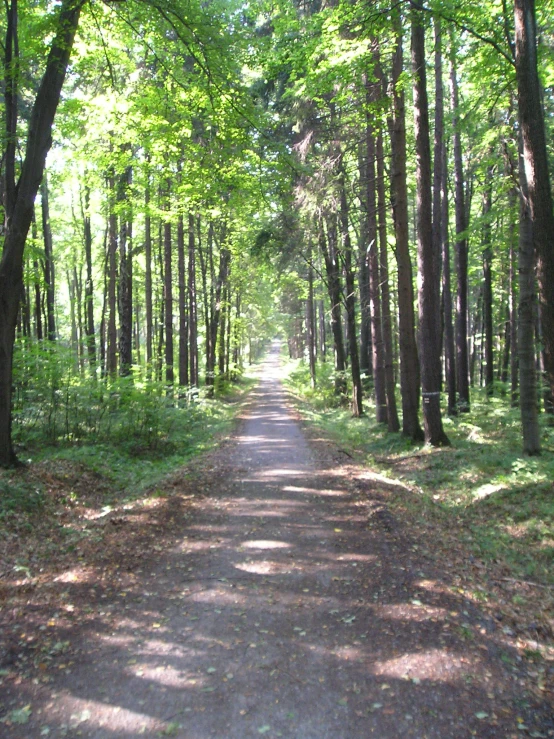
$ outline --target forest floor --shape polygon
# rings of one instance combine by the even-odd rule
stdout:
[[[262,374],[234,437],[174,474],[153,494],[118,507],[105,508],[105,482],[68,461],[32,472],[48,479],[50,494],[66,501],[68,491],[76,492],[74,505],[60,504],[52,513],[62,525],[52,531],[51,521],[37,519],[34,531],[4,541],[0,553],[0,736],[18,739],[38,737],[164,737],[238,739],[261,736],[305,739],[385,737],[554,737],[553,665],[548,623],[530,624],[536,604],[528,597],[529,610],[514,615],[502,597],[502,587],[515,585],[501,572],[470,559],[451,532],[414,523],[410,508],[397,502],[410,493],[397,484],[357,464],[331,442],[305,432],[288,407],[278,379],[278,361],[274,355],[262,366]],[[77,547],[61,552],[63,530],[71,525],[83,531]],[[474,596],[484,582],[498,597],[481,604]]]

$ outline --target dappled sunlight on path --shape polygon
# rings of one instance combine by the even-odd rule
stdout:
[[[190,739],[238,739],[260,736],[306,739],[385,737],[503,737],[517,734],[517,678],[504,665],[516,658],[505,651],[501,662],[493,624],[450,588],[430,562],[421,560],[409,545],[409,537],[385,516],[372,515],[371,500],[354,495],[349,480],[337,469],[329,469],[314,456],[297,424],[288,416],[278,381],[278,364],[275,355],[267,361],[250,412],[235,443],[221,452],[223,477],[215,466],[207,496],[200,501],[181,538],[153,567],[143,566],[134,582],[110,601],[85,631],[72,664],[42,688],[42,702],[31,734],[12,726],[14,736],[41,736],[41,727],[48,727],[50,736],[95,737],[175,736]],[[381,484],[367,475],[362,481],[365,486]]]

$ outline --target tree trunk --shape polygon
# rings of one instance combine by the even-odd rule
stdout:
[[[346,380],[345,376],[346,364],[341,317],[341,303],[342,294],[339,268],[337,263],[336,244],[336,225],[331,215],[328,222],[328,239],[326,239],[322,218],[318,223],[319,245],[324,260],[327,278],[327,285],[331,307],[331,327],[334,343],[335,365],[335,394],[342,397],[346,396]]]
[[[90,372],[92,377],[96,377],[96,350],[94,316],[94,290],[92,268],[92,236],[90,212],[90,188],[86,183],[84,187],[83,222],[86,272],[85,291],[85,327],[87,350],[88,355]]]
[[[131,183],[132,175],[132,168],[128,166],[120,178],[119,183],[118,201],[120,205],[119,254],[119,313],[120,317],[119,350],[120,376],[124,377],[130,375],[132,366],[133,325],[132,276],[133,261],[132,256],[132,223],[131,219],[128,189]]]
[[[42,224],[45,255],[44,266],[44,278],[46,289],[47,329],[47,336],[50,341],[55,341],[56,337],[55,304],[55,274],[53,256],[53,242],[50,222],[49,203],[49,195],[47,178],[45,173],[40,187],[41,195],[41,202]]]
[[[346,194],[344,173],[341,173],[339,185],[340,189],[340,221],[342,251],[344,263],[346,290],[346,313],[348,329],[348,336],[350,359],[350,366],[353,386],[352,413],[356,418],[363,414],[362,398],[363,394],[361,380],[356,329],[355,300],[355,277],[352,265],[352,248],[349,230],[348,209]]]
[[[490,218],[490,213],[492,206],[492,167],[488,167],[487,171],[483,201],[483,252],[482,256],[483,264],[483,308],[485,355],[485,386],[487,395],[492,396],[494,392],[494,374],[493,299],[492,270],[492,242]]]
[[[510,323],[510,385],[511,407],[517,407],[519,403],[519,381],[518,336],[517,295],[517,273],[518,275],[515,238],[515,217],[514,215],[511,226],[510,250],[509,257],[510,261],[509,272],[509,301]],[[510,192],[511,213],[513,213],[515,203],[517,202],[517,193],[515,189]]]
[[[173,330],[173,308],[172,275],[172,231],[170,221],[165,221],[164,226],[164,311],[165,335],[165,371],[166,383],[173,386],[174,378],[174,353]],[[170,184],[168,183],[166,208],[169,212],[170,207],[169,200]]]
[[[522,425],[523,453],[536,456],[541,451],[537,399],[537,374],[535,362],[535,310],[536,298],[534,265],[535,255],[531,215],[525,171],[520,165],[520,216],[518,262],[519,285],[518,326],[518,350],[520,385],[520,409]]]
[[[312,261],[312,242],[310,238],[308,242],[307,274],[308,288],[308,296],[306,306],[306,318],[308,334],[308,352],[311,384],[312,390],[316,385],[316,336],[315,315],[314,292],[314,273]]]
[[[369,280],[369,257],[367,227],[367,217],[363,214],[360,225],[358,281],[359,285],[360,305],[360,370],[363,377],[367,378],[373,376],[372,361],[372,341],[370,295]],[[365,141],[360,144],[359,164],[360,200],[362,204],[362,211],[367,212],[366,163],[367,148]]]
[[[409,250],[408,205],[406,174],[406,140],[404,91],[399,83],[403,68],[402,28],[399,10],[395,9],[393,17],[396,36],[396,46],[393,59],[392,80],[393,115],[390,124],[391,148],[391,195],[396,241],[396,256],[398,271],[398,293],[399,341],[401,398],[403,415],[402,424],[403,434],[415,441],[422,441],[424,436],[418,420],[419,397],[419,366],[415,332],[414,304],[412,267]]]
[[[109,178],[110,202],[110,210],[108,228],[108,315],[106,369],[108,376],[113,377],[117,374],[117,335],[116,316],[117,312],[116,308],[117,278],[117,217],[114,211],[115,205],[115,199],[114,195],[115,183],[113,176]]]
[[[385,384],[387,408],[387,423],[389,432],[398,432],[400,428],[396,400],[395,373],[395,361],[393,345],[392,317],[391,312],[386,221],[386,203],[383,136],[380,129],[376,138],[377,179],[377,200],[379,247],[379,268],[382,304],[382,325],[385,367]]]
[[[519,117],[521,127],[525,168],[532,228],[532,236],[537,258],[537,275],[539,286],[539,307],[542,333],[544,369],[547,388],[546,408],[549,413],[554,413],[554,213],[550,181],[543,107],[541,100],[541,90],[537,67],[537,44],[534,0],[514,0],[515,20],[515,54]]]
[[[469,385],[468,328],[468,252],[467,238],[465,234],[467,227],[460,128],[457,73],[456,64],[456,49],[451,38],[451,66],[450,70],[451,88],[451,101],[453,117],[453,139],[454,163],[456,240],[455,247],[455,265],[457,277],[456,322],[456,376],[458,388],[458,410],[466,413],[470,408]]]
[[[150,177],[147,171],[147,178],[145,190],[145,229],[144,240],[145,262],[145,293],[146,349],[147,377],[151,378],[153,357],[153,311],[152,288],[152,247],[151,226],[150,203],[151,196],[150,191]],[[149,162],[149,158],[147,155],[147,166]]]
[[[387,404],[385,378],[385,356],[382,327],[379,263],[379,247],[377,229],[377,209],[376,186],[375,157],[375,135],[370,113],[366,113],[365,126],[365,141],[366,149],[365,166],[366,214],[365,212],[368,262],[372,344],[372,359],[376,415],[376,420],[380,423],[387,423]],[[366,103],[368,107],[378,98],[378,84],[366,82]]]
[[[425,33],[421,13],[416,11],[417,5],[412,7],[412,59],[414,74],[414,113],[416,148],[417,227],[418,263],[419,343],[425,437],[426,442],[434,446],[448,445],[449,441],[443,430],[440,403],[441,372],[440,363],[440,307],[439,278],[440,254],[433,241],[431,203],[431,161],[425,63]]]
[[[194,226],[194,216],[192,212],[189,212],[188,219],[188,269],[189,323],[189,333],[190,347],[189,351],[190,371],[190,381],[192,386],[199,387],[198,350],[197,319],[196,271],[195,239]]]
[[[178,272],[179,308],[179,385],[182,387],[188,387],[189,383],[189,360],[188,337],[188,306],[186,284],[185,245],[184,226],[183,215],[179,214],[177,230]]]

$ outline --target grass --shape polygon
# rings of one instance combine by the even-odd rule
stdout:
[[[305,419],[359,460],[390,478],[400,480],[414,495],[403,496],[402,506],[412,506],[414,513],[434,516],[449,528],[454,527],[460,538],[467,543],[475,556],[487,561],[497,561],[506,565],[513,577],[554,585],[554,429],[542,418],[543,455],[531,458],[522,455],[519,411],[510,407],[508,396],[488,397],[479,390],[473,389],[471,411],[456,418],[444,418],[444,426],[452,444],[450,448],[437,449],[413,444],[399,434],[390,434],[384,426],[375,422],[375,408],[366,400],[366,416],[355,420],[345,407],[332,407],[328,399],[332,392],[332,374],[329,367],[318,367],[319,388],[310,389],[308,369],[301,363],[289,363],[286,384],[295,398]]]

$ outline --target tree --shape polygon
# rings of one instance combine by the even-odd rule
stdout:
[[[434,446],[448,445],[449,441],[442,427],[440,403],[440,389],[441,383],[440,360],[439,286],[440,252],[432,237],[431,192],[431,164],[428,105],[425,65],[425,32],[421,16],[414,7],[412,11],[412,60],[414,72],[414,109],[417,165],[417,205],[418,277],[419,334],[420,359],[425,437],[426,442]]]
[[[535,0],[514,0],[515,26],[515,58],[519,116],[523,146],[523,154],[533,235],[537,258],[537,273],[539,285],[539,301],[545,374],[548,389],[547,400],[547,411],[554,414],[554,292],[552,288],[554,284],[554,210],[548,165],[543,107],[541,101],[541,91],[537,65]]]
[[[18,52],[17,0],[12,0],[8,12],[5,52],[5,108],[6,134],[4,156],[4,246],[0,263],[0,467],[17,464],[12,442],[12,418],[11,401],[14,341],[20,298],[23,286],[23,256],[27,235],[32,221],[35,199],[43,177],[46,157],[52,143],[51,132],[84,0],[63,0],[58,12],[55,35],[51,44],[44,73],[33,104],[27,134],[25,152],[18,180],[16,176],[18,81]]]

